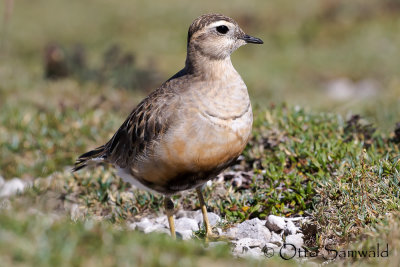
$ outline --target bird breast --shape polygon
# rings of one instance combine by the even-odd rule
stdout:
[[[253,119],[251,106],[246,87],[239,75],[240,80],[229,83],[219,84],[211,86],[207,90],[206,86],[191,91],[190,101],[184,104],[180,117],[176,130],[170,132],[161,147],[162,157],[167,156],[175,166],[182,166],[190,169],[194,171],[203,171],[216,168],[237,157],[242,152],[246,145],[251,133],[252,123]]]
[[[175,112],[174,122],[170,125],[168,130],[155,146],[151,153],[136,163],[134,174],[142,180],[164,188],[172,181],[181,186],[180,190],[186,189],[211,178],[205,176],[214,174],[225,168],[241,154],[246,145],[251,133],[253,119],[251,106],[246,86],[237,73],[231,80],[224,82],[220,80],[213,83],[205,82],[197,83],[181,97],[181,105]],[[197,173],[197,181],[190,185],[183,180],[192,178],[184,174]],[[202,172],[205,177],[200,177]],[[182,181],[177,181],[179,176]]]

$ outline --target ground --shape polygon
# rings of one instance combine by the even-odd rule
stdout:
[[[90,4],[79,1],[34,1],[7,1],[0,8],[3,21],[0,38],[0,174],[7,184],[15,177],[31,185],[24,193],[12,196],[1,195],[0,204],[0,260],[8,265],[27,266],[84,265],[127,265],[135,262],[139,265],[186,265],[239,264],[262,265],[259,260],[234,260],[226,246],[213,249],[204,248],[201,230],[197,234],[197,242],[174,241],[163,235],[146,235],[130,230],[127,224],[146,216],[162,214],[162,197],[133,189],[118,178],[107,165],[73,174],[69,170],[78,155],[108,140],[131,110],[149,91],[182,67],[185,55],[187,27],[196,16],[206,12],[217,11],[235,18],[247,33],[262,38],[264,46],[243,47],[233,55],[233,63],[247,84],[252,98],[255,116],[253,135],[242,157],[230,171],[243,174],[242,184],[237,184],[231,176],[206,188],[209,209],[225,219],[226,227],[253,218],[265,219],[270,214],[288,217],[309,216],[313,218],[306,245],[310,248],[321,248],[328,244],[340,248],[360,249],[388,243],[391,253],[389,260],[394,267],[400,260],[399,251],[400,127],[395,124],[400,121],[399,44],[400,2],[393,0],[362,2],[310,1],[295,3],[288,1],[255,1],[251,3],[206,1],[188,7],[183,0],[167,4],[161,1],[157,5],[136,1],[123,1],[118,5],[102,1]],[[49,43],[56,44],[69,71],[66,78],[45,79],[44,54]],[[186,192],[174,197],[178,209],[191,210],[200,208],[194,192]],[[385,264],[384,259],[354,260],[345,259],[337,264]],[[85,65],[74,56],[84,54]],[[281,259],[272,259],[272,263],[283,264]],[[97,16],[87,16],[93,11]]]

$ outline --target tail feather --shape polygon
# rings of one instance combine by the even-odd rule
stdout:
[[[75,172],[87,166],[88,166],[89,162],[96,160],[99,160],[104,161],[106,158],[106,150],[104,145],[85,153],[80,156],[79,157],[76,161],[73,169],[72,172]]]

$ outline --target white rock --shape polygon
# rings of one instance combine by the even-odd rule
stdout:
[[[269,242],[270,243],[274,244],[278,246],[282,246],[283,245],[283,241],[281,236],[280,235],[273,232],[271,234],[271,238]]]
[[[168,221],[167,216],[162,216],[158,217],[154,219],[155,223],[160,224],[166,227],[169,227],[169,225]]]
[[[192,238],[193,236],[193,231],[191,230],[180,230],[182,231],[177,231],[176,233],[179,238],[179,235],[182,239],[183,240],[188,240]]]
[[[248,238],[242,238],[235,242],[232,242],[238,247],[247,247],[251,248],[256,247],[261,247],[265,243],[258,239]]]
[[[133,223],[128,223],[127,225],[130,230],[135,230],[136,228],[136,222],[131,222]]]
[[[258,259],[262,258],[266,258],[264,256],[264,254],[261,249],[262,248],[257,247],[255,248],[249,249],[244,253],[246,257],[250,257]]]
[[[191,211],[193,210],[178,210],[175,215],[177,219],[186,217],[187,218],[195,219],[195,217],[199,214],[201,214],[201,210]]]
[[[326,93],[329,97],[335,100],[339,100],[344,101],[342,100],[360,99],[372,97],[376,95],[379,92],[380,86],[375,80],[371,79],[365,79],[358,82],[354,82],[347,78],[341,78],[330,81],[325,86]]]
[[[221,228],[216,228],[217,232],[219,236],[223,235],[223,232]]]
[[[298,249],[302,247],[304,243],[303,238],[303,234],[299,233],[301,234],[288,235],[285,240],[285,241],[286,244],[290,244],[296,247],[296,249]]]
[[[352,81],[350,79],[346,78],[339,78],[341,79],[336,79],[327,83],[326,85],[326,89],[327,95],[331,98],[335,100],[345,100],[349,99],[353,97],[356,91],[356,87]]]
[[[212,212],[208,212],[208,219],[211,226],[214,226],[221,221],[221,217],[216,214]],[[200,211],[200,213],[196,215],[194,219],[197,221],[199,225],[203,225],[203,215]]]
[[[197,222],[195,219],[185,218],[180,218],[176,220],[175,221],[175,225],[176,231],[177,231],[181,232],[186,230],[197,231],[199,230],[199,227]]]
[[[74,205],[73,203],[70,209],[70,212],[71,220],[75,221],[79,219],[81,215],[80,209],[78,204],[74,203]]]
[[[4,182],[3,186],[0,189],[0,197],[7,197],[18,193],[19,192],[23,192],[26,186],[26,183],[17,178],[14,178],[9,181],[5,182]]]
[[[284,230],[285,234],[288,235],[292,235],[296,234],[299,229],[296,227],[292,221],[288,221]]]
[[[238,255],[245,254],[250,248],[246,246],[235,246],[232,251],[232,252],[234,255]]]
[[[209,242],[208,244],[208,248],[213,248],[219,246],[227,245],[230,243],[223,241],[217,241],[215,242]]]
[[[245,221],[237,226],[236,238],[240,239],[243,238],[249,238],[258,239],[264,242],[269,242],[269,241],[271,237],[271,233],[261,222],[258,218],[253,218],[255,219]]]
[[[236,226],[234,226],[230,228],[226,230],[226,231],[222,234],[228,238],[235,239],[237,239],[237,236],[236,238],[238,231],[238,230]]]
[[[170,235],[170,230],[167,228],[161,227],[159,227],[155,229],[154,232],[160,233],[164,233]]]
[[[272,231],[279,232],[285,228],[286,224],[284,218],[273,215],[269,215],[266,221],[265,225],[268,229]]]
[[[5,181],[4,179],[0,174],[0,188],[4,185]]]
[[[267,249],[273,249],[275,253],[278,252],[279,252],[280,248],[282,247],[272,243],[267,243],[260,249],[264,250],[262,249],[266,250]]]
[[[281,247],[278,252],[277,252],[280,257],[287,260],[292,259],[296,257],[297,251],[292,248],[291,246],[287,246],[285,249],[285,247]]]
[[[141,221],[136,223],[136,229],[145,233],[149,233],[154,231],[160,228],[163,228],[163,226],[158,224],[156,224],[152,221],[151,221],[147,218],[143,218]]]

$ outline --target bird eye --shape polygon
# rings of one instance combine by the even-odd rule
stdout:
[[[229,30],[229,28],[227,26],[223,25],[219,26],[217,26],[216,29],[219,33],[224,34],[226,34]]]

